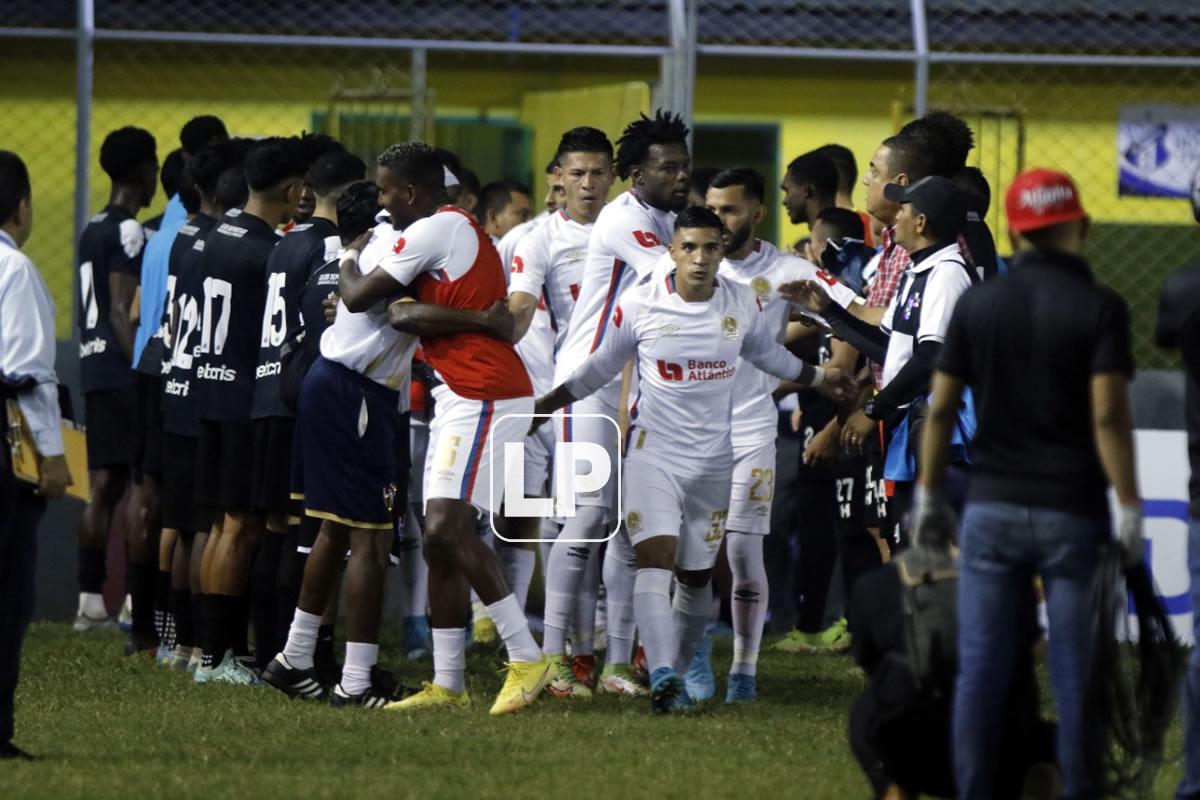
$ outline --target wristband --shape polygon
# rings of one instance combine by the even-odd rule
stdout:
[[[360,252],[357,248],[349,248],[344,250],[341,258],[342,262],[348,260],[357,264]]]

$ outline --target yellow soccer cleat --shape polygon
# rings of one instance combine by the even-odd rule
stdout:
[[[431,682],[423,682],[420,691],[401,700],[389,703],[383,709],[387,711],[405,711],[415,709],[438,707],[458,708],[467,707],[471,703],[467,692],[454,692]]]
[[[551,679],[554,662],[544,655],[538,662],[511,662],[507,664],[507,676],[505,682],[490,711],[491,715],[503,715],[516,712],[533,703]]]
[[[498,631],[492,619],[485,614],[476,619],[473,624],[472,639],[474,644],[487,645],[495,645],[499,640]]]

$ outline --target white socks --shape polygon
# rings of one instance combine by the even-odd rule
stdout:
[[[692,587],[677,582],[673,601],[674,639],[673,659],[675,671],[681,675],[686,673],[701,641],[704,637],[712,602],[712,594],[711,583],[707,583],[702,587]]]
[[[459,693],[465,692],[466,640],[466,628],[441,629],[433,628],[432,633],[434,672],[433,683],[452,692]]]
[[[410,510],[408,534],[400,540],[399,581],[405,616],[418,617],[426,615],[428,602],[428,567],[423,555],[423,541],[414,515]]]
[[[510,662],[535,662],[541,660],[542,653],[531,633],[523,609],[518,603],[515,595],[511,594],[501,600],[486,607],[487,614],[490,616],[506,646]]]
[[[730,531],[727,535],[727,554],[732,573],[732,616],[734,632],[734,648],[731,672],[754,676],[768,605],[768,581],[763,558],[763,536]]]
[[[103,595],[98,593],[93,593],[81,592],[79,595],[79,606],[78,613],[92,620],[101,620],[106,619],[109,615],[105,605]]]
[[[520,546],[515,546],[505,542],[497,541],[495,548],[498,557],[501,563],[505,580],[515,596],[520,607],[523,611],[527,601],[529,588],[536,564],[536,553]]]
[[[627,534],[623,530],[609,540],[603,565],[603,580],[606,594],[607,610],[607,632],[608,644],[606,658],[608,664],[627,665],[631,662],[635,629],[635,617],[633,600],[637,570],[635,554]]]
[[[583,580],[578,592],[575,613],[572,628],[572,654],[580,656],[590,656],[594,654],[595,638],[596,611],[600,570],[598,562],[598,552],[594,549],[584,572]]]
[[[546,564],[545,620],[544,643],[546,652],[556,655],[564,654],[567,631],[576,612],[580,593],[590,563],[599,546],[599,542],[582,542],[577,540],[602,538],[603,534],[604,509],[584,506],[577,509],[577,515],[567,521],[550,551],[549,559]]]
[[[321,615],[309,613],[296,608],[289,631],[288,638],[283,651],[283,655],[292,668],[304,670],[313,668],[313,654],[315,650],[318,633],[321,622]]]
[[[648,666],[651,673],[662,667],[672,667],[675,656],[675,626],[671,607],[670,590],[673,574],[670,570],[651,568],[637,569],[633,597],[633,605],[637,624],[645,650]],[[610,641],[610,654],[612,646]]]
[[[377,662],[379,644],[373,643],[346,642],[345,662],[342,671],[340,686],[343,693],[348,696],[354,696],[362,693],[369,689],[371,684],[371,671]]]

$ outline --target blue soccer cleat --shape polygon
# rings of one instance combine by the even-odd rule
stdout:
[[[685,678],[687,692],[692,701],[703,702],[709,700],[715,695],[716,689],[715,677],[710,663],[713,643],[711,637],[705,635],[688,669]]]
[[[666,714],[685,713],[693,708],[693,703],[688,694],[684,680],[668,667],[663,667],[655,670],[651,676],[651,695],[652,709],[655,713]]]
[[[403,651],[407,660],[424,660],[430,658],[432,650],[431,633],[427,616],[417,616],[405,617],[403,621]]]
[[[755,676],[737,673],[729,674],[725,704],[751,704],[757,699],[756,680]]]

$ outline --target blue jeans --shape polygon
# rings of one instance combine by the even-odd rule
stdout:
[[[962,552],[958,596],[959,622],[959,669],[954,710],[955,771],[960,799],[991,798],[996,784],[997,754],[1001,751],[1002,729],[1018,648],[1031,646],[1019,611],[1026,607],[1035,574],[1042,575],[1049,619],[1048,657],[1052,690],[1059,713],[1057,748],[1064,798],[1099,796],[1087,772],[1083,744],[1084,720],[1083,695],[1089,660],[1093,580],[1105,542],[1112,538],[1107,519],[998,502],[968,503],[960,532]]]
[[[1190,593],[1194,638],[1194,642],[1187,668],[1183,710],[1185,723],[1184,740],[1184,776],[1175,795],[1180,800],[1197,800],[1200,796],[1200,519],[1192,519],[1189,524],[1188,560],[1190,575]]]

